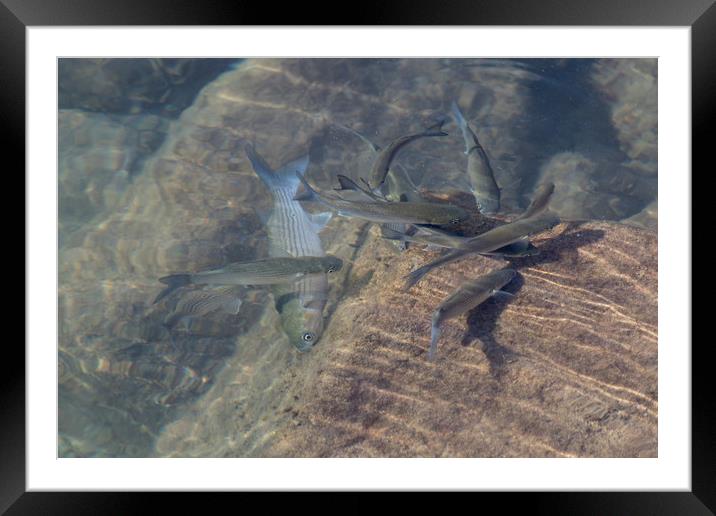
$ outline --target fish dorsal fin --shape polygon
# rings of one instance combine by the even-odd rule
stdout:
[[[338,173],[337,178],[341,187],[340,189],[334,189],[337,191],[341,191],[348,190],[357,192],[361,194],[372,201],[383,201],[384,199],[371,192],[369,187],[363,178],[359,179],[367,186],[362,187],[355,182],[351,179]]]
[[[333,214],[332,212],[324,212],[320,213],[312,214],[307,214],[310,220],[315,231],[318,232],[322,230],[332,218]]]
[[[355,182],[346,176],[342,175],[343,174],[339,174],[336,176],[341,188],[336,190],[340,191],[341,190],[357,190],[359,189]]]

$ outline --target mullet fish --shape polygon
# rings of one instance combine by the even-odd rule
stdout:
[[[540,185],[536,190],[533,199],[525,212],[515,219],[515,221],[533,217],[543,212],[547,207],[555,188],[554,183],[548,182]]]
[[[456,224],[468,216],[467,212],[461,208],[450,204],[423,202],[409,202],[349,201],[341,199],[329,198],[313,189],[301,174],[296,174],[297,179],[305,186],[305,193],[299,196],[297,200],[316,200],[328,206],[343,216],[350,216],[378,223],[403,223],[440,225],[445,224]]]
[[[272,194],[273,200],[273,208],[267,223],[267,230],[269,242],[269,256],[276,257],[325,256],[318,234],[333,216],[330,212],[312,215],[306,212],[298,202],[293,200],[300,184],[300,180],[308,165],[308,155],[288,163],[276,170],[272,170],[261,156],[257,153],[252,145],[246,144],[245,150],[254,170]],[[276,308],[280,315],[282,327],[292,344],[300,351],[306,351],[312,348],[319,340],[324,328],[323,310],[327,301],[328,282],[326,273],[308,275],[289,285],[275,285],[271,287]]]
[[[282,257],[262,259],[253,261],[231,263],[222,268],[194,273],[174,274],[159,279],[159,281],[169,286],[156,297],[155,303],[165,297],[178,288],[188,285],[268,285],[292,283],[309,274],[330,273],[342,268],[342,261],[338,258],[330,255],[322,257],[305,256],[301,257]]]
[[[472,191],[479,209],[482,213],[491,214],[499,211],[500,203],[500,190],[494,178],[494,174],[485,150],[479,142],[477,136],[463,116],[456,102],[452,102],[452,109],[455,119],[462,132],[466,148],[465,153],[468,158],[467,172],[472,186]]]
[[[437,349],[437,345],[441,332],[441,324],[445,321],[461,314],[477,306],[495,294],[515,277],[517,271],[510,269],[503,269],[479,277],[465,283],[441,302],[432,316],[431,343],[427,359],[432,360]]]
[[[428,137],[447,136],[447,133],[441,130],[445,120],[439,122],[429,127],[420,133],[402,136],[394,140],[385,148],[379,151],[368,177],[368,184],[373,191],[377,191],[384,183],[392,162],[403,148],[410,143],[420,138]]]
[[[560,219],[555,215],[549,213],[541,216],[523,219],[499,226],[466,241],[453,251],[419,268],[407,275],[406,290],[412,287],[426,274],[437,267],[456,260],[466,255],[476,253],[480,254],[489,253],[501,248],[519,241],[530,235],[544,231],[553,227],[559,223]]]
[[[452,249],[458,249],[473,237],[456,236],[432,231],[426,232],[421,232],[411,235],[406,233],[402,233],[393,229],[384,227],[382,234],[383,238],[402,241],[418,243],[426,245]],[[537,248],[531,244],[526,237],[518,241],[499,248],[489,252],[477,253],[482,255],[495,256],[509,258],[519,258],[536,255],[539,252]],[[420,228],[421,231],[429,228]]]

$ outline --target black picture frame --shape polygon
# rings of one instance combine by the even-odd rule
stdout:
[[[30,26],[143,25],[345,25],[581,25],[691,26],[692,50],[692,145],[694,162],[706,156],[708,146],[713,146],[713,116],[716,91],[716,7],[713,0],[612,0],[597,2],[585,0],[506,0],[500,1],[468,0],[450,1],[437,5],[426,0],[393,2],[364,2],[345,19],[340,18],[334,4],[283,3],[281,7],[236,1],[193,2],[186,0],[153,0],[113,2],[96,0],[0,0],[0,32],[3,42],[0,52],[0,113],[5,159],[14,154],[16,167],[25,167],[25,29]],[[711,514],[716,510],[716,462],[714,458],[716,429],[712,416],[715,407],[708,369],[711,365],[703,348],[692,347],[692,492],[522,493],[485,494],[501,504],[501,511],[525,504],[531,512],[557,514]],[[123,514],[146,511],[145,497],[116,493],[28,493],[25,488],[25,353],[20,347],[7,344],[4,350],[4,367],[0,383],[0,513],[14,514],[101,514],[105,512]],[[172,510],[168,505],[179,502],[189,510],[184,496],[157,494],[163,510]],[[317,16],[319,12],[332,14],[332,18]]]

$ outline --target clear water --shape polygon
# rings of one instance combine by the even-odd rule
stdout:
[[[537,184],[548,180],[558,185],[550,206],[564,219],[614,220],[655,230],[657,222],[657,64],[655,59],[460,59],[166,60],[112,59],[59,61],[59,457],[210,456],[262,456],[282,422],[288,399],[320,365],[320,348],[298,355],[285,338],[268,289],[243,290],[239,315],[217,313],[183,319],[170,331],[161,323],[178,302],[151,304],[162,286],[157,279],[173,272],[201,270],[268,255],[265,219],[273,201],[254,173],[241,146],[250,140],[273,168],[309,151],[308,178],[324,190],[336,185],[336,173],[358,178],[369,167],[373,155],[365,143],[336,124],[348,125],[381,146],[398,136],[420,130],[448,112],[454,99],[475,128],[492,162],[502,194],[502,214],[507,217],[525,209]],[[449,137],[422,139],[407,147],[398,159],[419,187],[432,191],[469,190],[463,141],[454,122],[445,124]],[[348,263],[372,233],[359,221],[335,217],[321,235],[325,250],[339,255]],[[325,320],[360,282],[346,270],[331,287]],[[227,446],[213,446],[215,435],[226,435]],[[232,417],[221,414],[231,405]]]

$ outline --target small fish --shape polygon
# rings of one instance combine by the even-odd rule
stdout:
[[[404,167],[398,163],[391,163],[386,179],[387,183],[387,192],[384,199],[397,202],[411,201],[416,202],[424,200],[418,193],[418,188],[413,182]],[[347,131],[361,139],[371,150],[374,154],[378,154],[381,148],[359,132],[351,128],[335,122],[335,125]],[[341,189],[335,189],[339,191],[355,189],[350,186],[345,186],[341,182]],[[366,182],[368,189],[371,189],[370,185]],[[358,187],[363,192],[363,188]]]
[[[500,190],[494,178],[494,174],[485,150],[479,142],[477,136],[463,116],[456,102],[452,102],[452,110],[456,121],[462,132],[466,148],[465,153],[468,157],[467,173],[471,183],[476,202],[480,211],[485,214],[493,214],[499,211],[500,205]]]
[[[552,195],[555,189],[554,183],[548,182],[540,185],[536,190],[533,199],[527,209],[512,222],[522,219],[533,217],[543,212],[547,208]]]
[[[345,176],[337,176],[342,187],[336,190],[340,192],[359,191],[364,201],[366,196],[373,200],[386,200],[396,202],[424,202],[425,200],[419,195],[417,186],[413,183],[404,167],[398,163],[390,164],[387,179],[386,188],[379,188],[372,192],[368,183],[363,180],[367,188],[362,188],[351,180],[345,180]],[[357,131],[341,124],[335,124],[339,127],[353,134],[366,143],[375,155],[381,151],[379,146]],[[381,224],[381,232],[385,228],[403,233],[408,232],[411,225],[396,223]],[[396,240],[398,247],[401,251],[407,249],[408,245],[407,241]],[[377,196],[378,192],[384,193],[384,197]],[[347,200],[345,196],[340,196]]]
[[[459,288],[440,303],[432,317],[431,340],[428,359],[432,360],[437,349],[437,345],[441,332],[441,324],[445,321],[461,314],[477,306],[502,290],[499,290],[516,276],[516,271],[511,269],[502,269],[479,277],[473,280],[463,283]]]
[[[431,246],[454,249],[458,249],[473,237],[456,236],[434,231],[430,228],[421,227],[418,233],[411,235],[389,228],[383,229],[382,236],[387,239],[418,243]],[[535,246],[531,244],[527,238],[521,240],[507,245],[489,252],[477,253],[483,255],[510,258],[518,258],[536,255],[540,252]],[[426,230],[430,232],[421,232]]]
[[[337,177],[341,185],[341,189],[334,189],[340,192],[345,192],[350,191],[359,193],[362,200],[366,200],[380,202],[388,202],[387,198],[380,197],[369,190],[361,187],[349,178],[339,174]],[[385,233],[385,230],[403,233],[407,232],[409,227],[415,227],[408,224],[392,223],[380,224],[381,231]],[[398,245],[398,248],[402,251],[408,248],[408,240],[394,239]],[[407,200],[402,195],[398,202],[403,202]],[[396,169],[391,167],[391,172]],[[344,200],[348,199],[342,196]]]
[[[375,201],[371,202],[353,201],[331,198],[319,193],[309,185],[307,181],[299,174],[296,175],[305,187],[305,193],[299,196],[296,200],[316,200],[328,206],[343,216],[350,216],[378,223],[397,223],[430,224],[438,225],[445,224],[457,224],[469,215],[464,209],[447,203],[413,202],[381,202]]]
[[[269,285],[292,283],[309,274],[331,273],[342,268],[342,259],[330,255],[322,257],[307,256],[301,257],[285,257],[269,258],[252,261],[232,263],[222,268],[194,273],[175,274],[160,278],[159,280],[169,286],[155,298],[155,304],[178,288],[187,285]]]
[[[429,127],[420,133],[403,136],[394,140],[385,148],[379,151],[368,177],[368,184],[373,191],[377,191],[384,183],[392,162],[403,148],[408,144],[420,138],[442,136],[448,136],[442,129],[445,119],[439,122]]]
[[[542,216],[524,219],[499,226],[466,241],[453,251],[411,272],[407,277],[406,290],[416,284],[422,277],[435,268],[458,259],[469,254],[481,254],[493,252],[503,247],[519,241],[530,235],[544,231],[553,227],[561,221],[556,215],[548,213]]]

